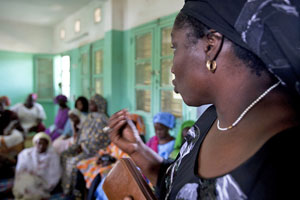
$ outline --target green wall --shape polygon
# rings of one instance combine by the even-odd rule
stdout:
[[[93,47],[97,48],[101,47],[104,53],[103,62],[103,76],[104,82],[103,95],[106,99],[108,103],[108,114],[110,115],[121,109],[125,107],[128,108],[129,100],[127,97],[127,84],[126,57],[128,52],[124,49],[126,45],[125,39],[127,31],[122,31],[112,30],[105,33],[105,37],[88,45],[89,47],[84,51],[90,51],[89,55],[92,60]],[[82,90],[86,89],[81,87],[81,76],[80,49],[84,49],[86,45],[85,46],[65,52],[61,55],[69,55],[71,59],[71,66],[70,70],[71,78],[71,86],[70,90],[71,96],[76,99],[78,96],[82,95]],[[91,60],[90,63],[94,63]]]
[[[0,51],[0,95],[4,95],[8,96],[11,100],[13,105],[19,102],[24,102],[28,94],[33,92],[33,55],[31,54]]]
[[[2,86],[0,90],[0,95],[8,95],[12,100],[13,104],[19,102],[23,102],[26,97],[29,93],[34,92],[34,73],[35,75],[34,58],[41,56],[46,56],[54,58],[65,55],[69,55],[71,64],[70,69],[70,94],[71,98],[69,104],[72,109],[74,101],[77,97],[82,95],[82,91],[87,88],[82,88],[81,81],[81,53],[84,50],[89,52],[90,65],[94,49],[101,47],[104,53],[103,62],[103,96],[108,100],[108,114],[111,115],[120,109],[127,108],[130,112],[134,112],[143,116],[146,126],[147,139],[154,135],[152,116],[156,113],[147,113],[135,110],[134,106],[135,102],[134,94],[134,75],[133,50],[135,35],[141,31],[145,31],[151,28],[155,31],[155,37],[160,39],[160,28],[166,26],[171,26],[175,17],[175,14],[149,22],[143,25],[124,31],[113,30],[106,32],[103,39],[94,42],[62,53],[59,55],[45,55],[20,53],[0,51],[0,85]],[[55,115],[57,111],[58,107],[54,105],[52,99],[38,101],[44,106],[47,115],[47,119],[44,123],[48,126],[53,124]],[[183,114],[182,119],[178,120],[178,126],[171,132],[175,136],[180,122],[189,119],[196,119],[196,109],[183,105]],[[55,82],[54,93],[56,96],[58,93]],[[155,104],[155,111],[159,109],[159,105]],[[154,51],[158,51],[156,48]]]
[[[8,96],[11,100],[11,105],[13,105],[20,102],[24,102],[28,95],[29,94],[34,92],[34,54],[26,53],[20,53],[4,51],[0,51],[0,96]],[[47,115],[47,119],[44,122],[46,126],[53,124],[55,112],[53,103],[45,102],[40,102],[43,106]]]
[[[110,115],[123,108],[123,103],[125,95],[126,94],[124,90],[125,89],[124,85],[125,81],[124,73],[126,66],[124,61],[123,42],[123,32],[121,31],[112,30],[105,34],[104,43],[104,95],[108,102],[108,114]]]

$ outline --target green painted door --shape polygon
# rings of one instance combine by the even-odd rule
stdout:
[[[50,55],[38,55],[34,56],[34,91],[37,93],[38,97],[37,101],[42,105],[46,113],[47,118],[44,122],[46,126],[47,127],[54,123],[54,119],[56,114],[56,110],[55,106],[53,102],[53,99],[55,95],[55,83],[54,79],[55,77],[54,60],[54,56]]]
[[[103,78],[104,80],[103,73],[104,75],[103,58],[104,53],[103,50],[103,41],[99,41],[99,42],[93,44],[92,49],[92,90],[93,94],[99,94],[103,95],[103,87],[104,83]]]
[[[80,57],[79,62],[81,74],[80,83],[81,81],[81,95],[85,96],[86,98],[90,98],[92,94],[92,77],[91,79],[92,73],[91,68],[90,49],[90,45],[87,45],[80,48]]]
[[[171,134],[176,135],[177,131],[176,131],[182,122],[183,116],[183,102],[181,96],[174,93],[172,84],[173,76],[171,72],[171,68],[173,63],[173,51],[171,48],[171,39],[172,21],[169,20],[165,22],[158,21],[153,24],[138,28],[133,32],[132,37],[133,43],[131,47],[132,49],[133,66],[134,70],[132,71],[134,79],[134,106],[135,111],[144,117],[147,129],[147,139],[153,135],[154,133],[152,118],[155,114],[161,111],[172,113],[176,118],[176,128],[170,132]]]

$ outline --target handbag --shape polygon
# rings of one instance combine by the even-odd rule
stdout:
[[[113,200],[122,200],[126,197],[131,197],[135,200],[155,200],[157,199],[154,194],[152,190],[145,180],[141,173],[137,168],[134,162],[129,158],[121,158],[110,171],[106,177],[103,184],[103,189],[108,199]]]

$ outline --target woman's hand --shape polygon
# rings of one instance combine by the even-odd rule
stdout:
[[[125,152],[130,155],[134,153],[137,149],[138,145],[143,142],[142,141],[136,128],[132,121],[127,117],[129,114],[127,110],[122,110],[112,115],[109,120],[109,128],[110,126],[109,134],[111,141],[115,144]]]

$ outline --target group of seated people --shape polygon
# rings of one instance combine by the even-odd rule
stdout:
[[[1,139],[0,147],[1,171],[8,171],[1,179],[5,178],[14,177],[13,187],[12,191],[15,199],[48,199],[57,192],[63,193],[66,199],[107,199],[102,187],[103,181],[110,170],[118,159],[129,156],[111,142],[107,133],[103,130],[108,124],[108,116],[106,112],[107,102],[101,95],[96,94],[89,101],[83,96],[79,97],[75,103],[75,108],[70,110],[67,104],[67,97],[63,95],[55,96],[54,103],[59,105],[59,109],[55,119],[55,123],[46,129],[42,122],[46,117],[45,111],[41,105],[36,102],[37,96],[34,94],[30,94],[24,103],[17,104],[9,109],[5,109],[11,104],[7,97],[0,97],[0,135]],[[185,121],[182,125],[176,139],[170,135],[170,130],[175,127],[175,118],[171,113],[165,112],[159,112],[153,118],[153,122],[155,134],[146,144],[148,146],[165,159],[175,159],[184,140],[184,137],[187,131],[194,123],[194,121]],[[145,143],[145,128],[142,117],[136,114],[131,114],[130,118],[136,126],[141,138]],[[24,148],[24,141],[29,135],[33,135],[32,143],[32,147],[28,148]],[[129,127],[123,127],[123,134],[125,134]],[[13,139],[6,139],[9,137],[13,137]]]

